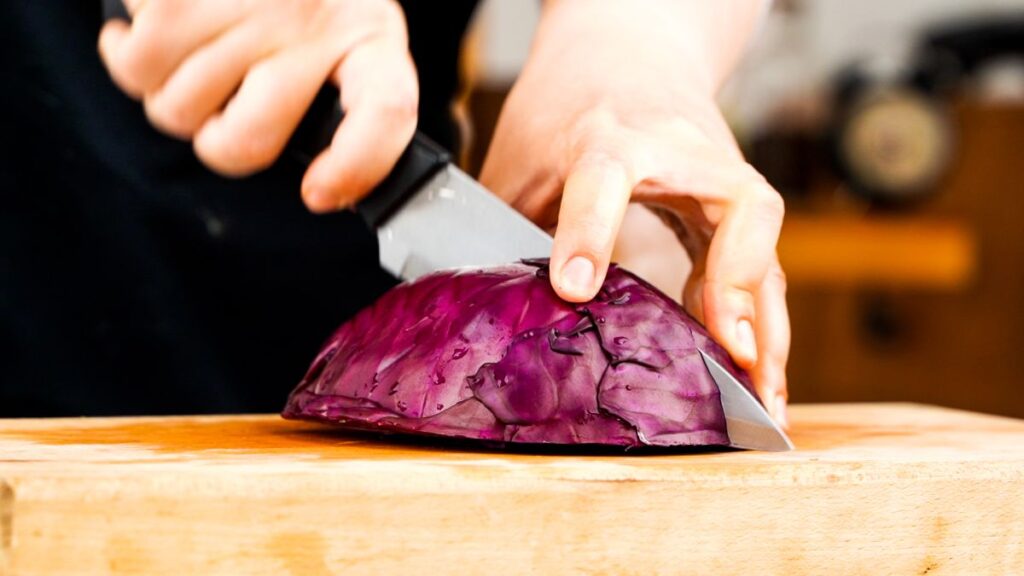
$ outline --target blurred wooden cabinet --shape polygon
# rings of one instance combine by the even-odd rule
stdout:
[[[970,280],[962,285],[904,285],[880,283],[841,283],[801,282],[799,273],[790,286],[789,302],[793,326],[793,350],[789,371],[791,397],[800,402],[874,400],[915,400],[1020,417],[1024,411],[1024,260],[1024,106],[962,103],[957,107],[958,151],[955,167],[940,196],[914,213],[922,216],[960,222],[969,230],[973,256]],[[950,248],[926,242],[920,257],[922,261],[935,261],[937,251]],[[908,260],[909,269],[921,263]]]

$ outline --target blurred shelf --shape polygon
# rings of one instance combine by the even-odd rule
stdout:
[[[780,261],[791,285],[813,285],[863,287],[887,287],[953,290],[965,287],[973,278],[976,266],[976,237],[967,225],[955,220],[921,216],[905,217],[879,217],[817,216],[795,214],[787,216],[778,247]]]

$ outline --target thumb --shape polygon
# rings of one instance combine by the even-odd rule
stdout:
[[[631,195],[633,184],[624,165],[619,161],[606,157],[589,157],[583,156],[573,165],[564,186],[550,264],[552,286],[560,297],[571,302],[582,302],[592,299],[600,289],[606,275],[615,241]]]

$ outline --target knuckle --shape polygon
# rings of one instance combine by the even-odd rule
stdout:
[[[390,38],[405,40],[407,38],[405,13],[400,3],[396,0],[366,0],[359,2],[334,2],[327,12],[325,18],[321,18],[316,27],[322,31],[353,30],[352,23],[357,22],[360,29],[373,31],[374,35],[383,34]],[[324,15],[323,0],[301,0],[297,5],[302,13],[310,15]]]
[[[190,107],[186,102],[157,93],[146,97],[144,101],[144,108],[148,119],[158,129],[172,136],[183,139],[187,139],[193,136],[199,127],[197,120],[190,112]]]
[[[158,56],[162,50],[157,35],[135,29],[125,44],[116,56],[115,61],[123,79],[138,90],[145,91],[150,88],[150,73]]]
[[[723,303],[735,310],[750,311],[754,310],[755,306],[755,300],[754,291],[757,287],[756,283],[748,281],[743,278],[738,278],[719,285],[717,290],[718,302]]]
[[[272,161],[261,155],[245,138],[225,138],[221,137],[215,140],[210,138],[197,138],[192,145],[196,155],[202,163],[212,170],[224,176],[235,177],[245,176],[268,166]]]
[[[709,279],[704,283],[702,298],[704,316],[710,327],[722,331],[731,320],[745,317],[750,317],[755,309],[755,299],[750,287],[744,287],[730,281],[718,281]]]
[[[764,217],[781,222],[785,214],[785,203],[782,197],[757,170],[748,164],[744,163],[745,168],[743,178],[745,183],[744,188],[748,199],[757,205],[759,212]]]
[[[133,53],[124,46],[109,57],[108,68],[111,76],[120,88],[131,96],[137,98],[141,97],[144,92],[144,85],[138,73],[138,66],[135,60]]]
[[[222,146],[210,142],[210,138],[201,136],[193,140],[193,151],[200,162],[213,171],[223,175],[231,175],[228,169],[229,165],[226,159]]]
[[[187,0],[146,0],[136,2],[141,10],[134,16],[137,20],[143,17],[149,16],[158,21],[166,22],[169,19],[189,8]]]
[[[128,36],[116,57],[117,64],[123,79],[138,92],[149,92],[160,82],[168,54],[173,51],[174,35],[170,32],[180,25],[180,14],[187,11],[177,0],[148,0],[135,14]]]
[[[387,0],[389,1],[379,3],[379,16],[382,22],[385,26],[391,28],[399,25],[403,30],[406,24],[404,11],[398,1],[394,0]]]
[[[774,282],[783,294],[787,291],[788,286],[788,282],[786,274],[780,265],[776,263],[768,270],[766,281]]]
[[[771,217],[776,220],[781,221],[785,214],[785,204],[783,198],[779,194],[769,187],[766,186],[761,189],[765,191],[761,193],[760,201],[762,208],[767,216]]]
[[[755,309],[755,299],[754,292],[758,287],[758,279],[741,277],[723,277],[718,279],[707,278],[704,287],[705,310],[711,309],[713,316],[729,312],[728,316],[740,316]]]
[[[573,138],[577,147],[584,148],[591,147],[593,143],[607,141],[607,136],[619,122],[613,108],[606,103],[598,102],[580,116],[575,122]]]
[[[346,13],[345,3],[333,2],[326,2],[322,0],[293,0],[286,2],[274,2],[270,3],[268,14],[283,31],[294,33],[301,33],[311,31],[321,31],[333,28],[338,28]]]
[[[572,230],[572,236],[576,238],[581,250],[592,256],[602,256],[610,251],[614,243],[614,226],[606,222],[588,216],[575,216],[560,224]]]
[[[780,212],[784,212],[785,204],[782,196],[757,170],[751,169],[755,172],[757,179],[757,189],[760,195],[764,198],[766,203],[770,204]]]
[[[232,139],[229,145],[224,148],[222,157],[227,161],[228,170],[236,174],[247,174],[267,168],[276,160],[278,148],[269,138],[247,133],[243,133]]]
[[[404,88],[402,89],[392,90],[385,94],[381,95],[378,102],[383,112],[391,119],[404,123],[416,122],[418,114],[418,95],[415,89]]]
[[[196,153],[208,166],[220,172],[231,175],[244,175],[269,167],[276,159],[283,145],[277,137],[277,133],[250,119],[221,117],[219,122],[209,125],[209,131],[205,126],[196,139]]]

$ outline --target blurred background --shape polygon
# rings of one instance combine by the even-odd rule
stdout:
[[[1024,418],[1024,157],[1024,0],[776,0],[748,54],[719,98],[746,156],[786,198],[787,218],[778,249],[788,279],[793,342],[789,371],[791,401],[919,401]],[[470,143],[462,164],[477,173],[502,102],[526,56],[540,3],[517,0],[487,0],[477,13],[463,53],[465,93],[458,106]],[[634,206],[627,218],[617,258],[676,296],[689,264],[670,233],[642,208]]]

